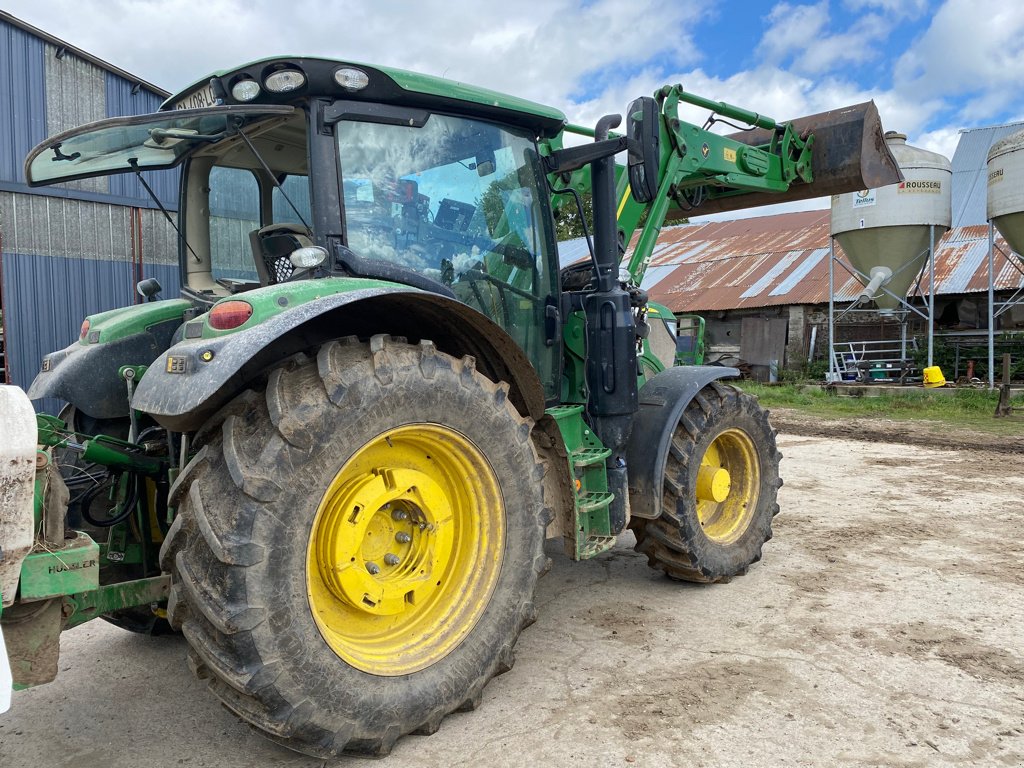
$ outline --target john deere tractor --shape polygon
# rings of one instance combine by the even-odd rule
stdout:
[[[900,179],[870,103],[786,123],[668,86],[629,105],[621,135],[618,116],[603,117],[593,129],[570,125],[557,109],[439,78],[321,58],[273,58],[215,73],[170,98],[156,114],[102,120],[47,139],[26,158],[27,182],[42,185],[115,174],[181,173],[177,215],[166,215],[179,237],[181,296],[161,298],[154,279],[138,284],[145,302],[85,317],[78,340],[46,356],[26,397],[66,401],[61,415],[34,415],[21,390],[2,388],[0,415],[29,438],[9,441],[0,520],[2,625],[18,686],[54,679],[61,631],[98,617],[137,632],[182,632],[193,668],[225,706],[270,738],[308,755],[385,754],[402,734],[434,732],[448,713],[476,706],[489,679],[512,667],[517,636],[535,617],[534,588],[549,565],[544,538],[558,538],[574,561],[599,556],[629,527],[651,566],[680,581],[720,582],[746,572],[770,537],[780,479],[775,433],[757,401],[724,381],[737,373],[723,367],[673,366],[676,345],[663,316],[650,323],[642,279],[662,224],[675,217],[876,187]],[[591,259],[559,271],[552,216],[592,195]],[[680,119],[683,102],[750,129],[728,137]]]

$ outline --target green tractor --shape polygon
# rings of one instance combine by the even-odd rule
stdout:
[[[0,520],[2,624],[17,687],[55,678],[61,631],[98,617],[137,632],[182,632],[193,668],[225,706],[271,739],[310,755],[386,754],[402,734],[434,732],[448,713],[476,706],[489,679],[511,667],[518,634],[535,618],[535,583],[549,566],[544,539],[558,538],[576,561],[607,551],[628,527],[651,565],[674,579],[712,583],[746,572],[770,537],[780,479],[775,434],[758,402],[724,382],[733,369],[674,365],[675,341],[652,327],[646,294],[639,287],[662,223],[674,216],[836,193],[898,181],[872,103],[785,124],[669,86],[630,105],[623,135],[612,133],[620,118],[603,118],[593,130],[570,125],[557,109],[438,78],[320,58],[271,58],[214,74],[170,98],[156,114],[103,120],[52,137],[26,158],[27,181],[38,186],[104,175],[178,169],[181,187],[177,217],[182,296],[161,299],[155,280],[139,283],[144,303],[89,316],[72,345],[46,356],[27,397],[65,400],[61,416],[33,415],[21,390],[2,388],[0,417],[32,436],[13,445]],[[591,262],[559,272],[552,215],[591,193],[594,222]],[[754,129],[728,138],[680,120],[679,102],[696,104]],[[246,212],[222,217],[225,200]]]

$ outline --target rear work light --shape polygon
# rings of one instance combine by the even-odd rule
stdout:
[[[251,305],[245,301],[231,300],[216,305],[211,311],[209,317],[209,325],[216,330],[230,330],[241,326],[252,316],[253,310]]]

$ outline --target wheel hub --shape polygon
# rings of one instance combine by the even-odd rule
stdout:
[[[716,467],[706,464],[702,464],[698,472],[696,493],[699,499],[716,502],[722,502],[728,497],[731,485],[731,478],[729,472],[723,467]]]
[[[391,676],[409,674],[438,661],[454,649],[471,632],[487,606],[500,574],[505,540],[505,509],[497,479],[484,454],[464,435],[440,424],[411,424],[386,431],[356,450],[328,483],[310,530],[307,552],[306,577],[310,611],[325,642],[343,660],[366,673]]]
[[[439,567],[450,558],[452,546],[452,511],[445,494],[435,481],[422,472],[397,468],[379,468],[347,481],[339,490],[337,501],[327,513],[322,523],[324,533],[318,553],[322,574],[330,592],[356,610],[375,615],[396,614],[426,598],[438,587]]]
[[[749,526],[760,492],[760,464],[752,438],[743,429],[733,428],[721,432],[712,441],[701,458],[694,491],[698,518],[706,536],[717,544],[728,544],[739,538]]]

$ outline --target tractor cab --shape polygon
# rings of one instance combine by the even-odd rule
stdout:
[[[145,180],[148,171],[180,168],[181,190],[176,221],[183,295],[204,311],[219,301],[263,287],[313,278],[352,277],[382,280],[459,299],[491,319],[509,333],[541,370],[557,370],[552,329],[545,326],[546,311],[557,302],[557,256],[548,192],[536,140],[556,134],[565,122],[560,112],[521,100],[420,75],[316,59],[273,59],[217,74],[172,97],[154,114],[105,120],[66,132],[37,147],[26,162],[26,177],[33,186],[126,172]]]

